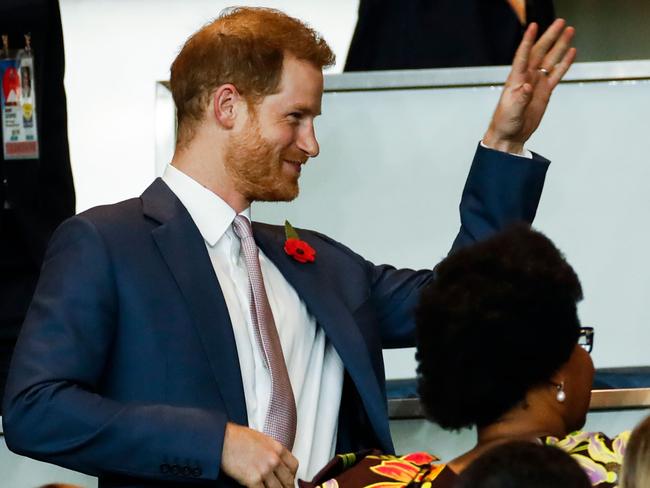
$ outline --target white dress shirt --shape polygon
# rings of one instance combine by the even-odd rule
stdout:
[[[260,250],[259,259],[265,286],[279,336],[297,406],[297,427],[293,453],[300,463],[297,477],[309,480],[334,456],[343,379],[343,365],[341,359],[296,292],[272,262]],[[256,339],[250,315],[248,274],[240,250],[240,242],[231,225],[237,213],[218,196],[173,166],[168,165],[162,178],[186,208],[203,237],[229,312],[236,344],[250,429],[262,431],[269,403],[271,382],[269,372],[265,367]],[[250,221],[250,208],[241,213]],[[221,326],[217,320],[214,327]]]

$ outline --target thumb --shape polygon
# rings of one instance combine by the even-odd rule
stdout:
[[[525,107],[529,103],[532,97],[533,89],[532,85],[529,83],[524,83],[512,91],[513,99],[516,104]]]

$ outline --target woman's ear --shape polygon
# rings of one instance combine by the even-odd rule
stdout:
[[[554,388],[554,392],[556,400],[560,403],[564,403],[567,397],[565,389],[566,382],[570,377],[570,372],[568,371],[569,365],[569,361],[568,361],[560,367],[551,377],[549,380],[550,386]]]
[[[550,387],[554,389],[554,393],[557,401],[563,403],[566,398],[565,385],[565,381],[566,375],[560,370],[553,375],[549,381]]]
[[[245,102],[235,86],[232,84],[228,83],[218,87],[212,95],[212,106],[214,115],[216,120],[219,125],[226,129],[233,129],[237,117],[241,109],[242,102]]]
[[[553,374],[549,380],[550,385],[563,385],[567,376],[565,372],[564,370],[563,372],[564,366],[564,364],[560,369]]]

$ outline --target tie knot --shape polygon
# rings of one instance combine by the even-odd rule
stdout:
[[[241,215],[237,215],[233,222],[233,228],[237,236],[241,239],[249,238],[253,236],[252,227],[250,221],[245,217]]]

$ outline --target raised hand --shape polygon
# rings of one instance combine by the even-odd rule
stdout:
[[[535,43],[538,28],[536,23],[531,24],[526,31],[515,55],[511,69],[489,127],[483,139],[485,145],[494,149],[522,155],[524,145],[539,125],[548,104],[552,92],[572,64],[576,56],[576,49],[570,45],[576,30],[572,27],[567,27],[564,19],[557,19]]]

